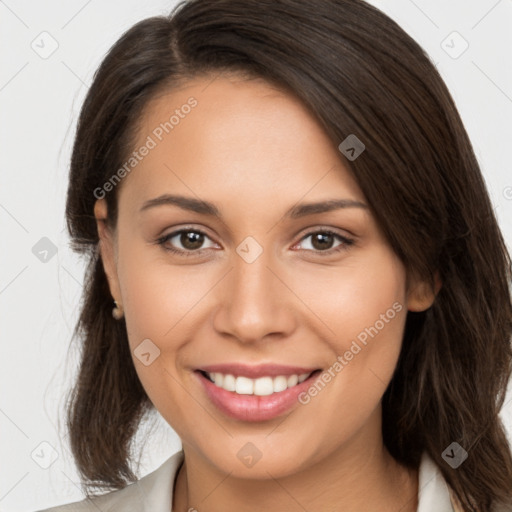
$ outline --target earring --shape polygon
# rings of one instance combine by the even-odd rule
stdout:
[[[119,306],[117,302],[117,301],[114,300],[115,307],[114,307],[112,311],[112,315],[114,319],[119,320],[123,317],[123,313],[122,306]]]

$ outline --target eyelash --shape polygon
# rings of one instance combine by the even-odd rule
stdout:
[[[207,234],[198,229],[184,228],[159,238],[155,242],[165,250],[172,253],[187,257],[196,256],[206,249],[190,250],[181,250],[171,246],[165,246],[166,242],[178,235],[189,232],[197,233],[209,238]],[[346,250],[354,244],[354,240],[341,235],[329,229],[316,229],[305,234],[300,241],[302,241],[312,235],[320,233],[334,236],[342,242],[342,244],[328,250],[322,251],[317,250],[315,251],[308,249],[305,251],[309,252],[313,252],[322,256],[326,255],[327,256]]]

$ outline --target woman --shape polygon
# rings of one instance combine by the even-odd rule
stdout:
[[[499,415],[511,369],[512,306],[509,289],[510,261],[471,144],[445,85],[423,50],[383,13],[359,0],[218,0],[210,2],[193,0],[181,3],[169,17],[154,17],[136,24],[115,44],[98,70],[82,109],[73,152],[67,206],[68,227],[75,247],[89,259],[89,272],[78,330],[83,343],[82,361],[68,416],[71,445],[89,500],[49,510],[254,511],[315,510],[428,512],[512,510],[512,455]],[[183,449],[137,483],[130,465],[130,443],[146,413],[157,410],[181,438]],[[94,498],[92,489],[111,491]]]

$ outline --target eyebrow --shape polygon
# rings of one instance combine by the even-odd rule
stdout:
[[[140,210],[142,212],[155,207],[166,205],[173,205],[185,210],[195,212],[200,214],[222,218],[220,211],[213,203],[195,198],[178,195],[165,194],[146,201],[143,205]],[[339,209],[355,207],[357,208],[368,209],[367,205],[359,201],[350,199],[332,199],[324,201],[307,203],[296,204],[285,213],[284,217],[295,219],[310,215],[328,212]]]

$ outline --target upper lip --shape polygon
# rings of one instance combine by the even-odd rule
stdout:
[[[292,366],[276,364],[246,365],[238,363],[228,363],[226,364],[217,364],[205,366],[198,368],[199,371],[203,371],[209,373],[215,373],[230,374],[236,376],[242,376],[250,378],[257,378],[267,376],[273,377],[280,376],[300,375],[307,373],[311,373],[320,368],[314,367]]]

